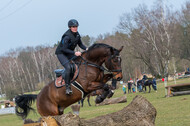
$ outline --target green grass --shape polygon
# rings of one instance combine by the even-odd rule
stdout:
[[[161,81],[157,86],[158,88],[158,92],[152,91],[150,92],[152,93],[135,93],[127,94],[127,103],[114,104],[110,105],[100,106],[95,106],[94,101],[95,97],[91,97],[90,101],[92,105],[93,106],[89,107],[86,100],[85,101],[84,107],[80,109],[80,117],[82,118],[89,119],[98,116],[114,112],[122,109],[129,104],[136,95],[141,95],[150,101],[156,109],[157,111],[156,122],[156,126],[190,126],[190,95],[185,95],[166,98],[164,97],[165,95],[164,85]],[[15,115],[2,115],[4,116],[0,116],[0,126],[21,126],[24,122]],[[119,89],[115,91],[115,93],[113,97],[118,97],[123,96],[123,93],[121,87]],[[38,120],[39,116],[39,114],[35,114],[31,112],[28,118],[30,118],[34,120]],[[186,83],[190,82],[190,78],[185,78],[187,79],[181,79],[176,82],[178,83]],[[71,107],[67,107],[69,108],[65,109],[65,113],[67,113],[71,111]],[[171,85],[175,83],[172,81],[167,84]],[[35,104],[32,106],[35,107]]]

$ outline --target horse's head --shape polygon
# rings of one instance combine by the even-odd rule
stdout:
[[[99,66],[100,66],[104,63],[105,63],[105,67],[109,70],[110,73],[111,71],[114,77],[113,78],[118,80],[118,81],[122,79],[122,75],[121,62],[120,52],[122,51],[123,47],[123,45],[120,49],[116,49],[106,44],[100,43],[96,43],[89,47],[89,48],[86,55],[86,59],[91,62],[97,64]]]
[[[110,48],[110,52],[108,56],[106,57],[105,61],[105,65],[107,69],[109,69],[110,72],[112,72],[114,77],[113,78],[118,80],[118,81],[122,79],[122,75],[121,60],[122,60],[120,54],[121,50],[122,52],[123,47],[123,46],[118,50],[112,47]]]

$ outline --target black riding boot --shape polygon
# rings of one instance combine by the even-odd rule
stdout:
[[[71,71],[70,73],[71,68],[70,70],[70,64],[65,64],[65,66],[64,66],[66,70],[65,72],[65,78],[64,76],[65,81],[66,93],[66,95],[71,95],[72,93],[70,81],[70,75]],[[62,78],[64,75],[64,74],[62,74]]]

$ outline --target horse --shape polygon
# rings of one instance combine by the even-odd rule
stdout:
[[[64,109],[76,102],[77,102],[83,98],[83,94],[88,94],[92,92],[93,91],[100,89],[104,89],[105,92],[102,95],[102,97],[95,101],[98,103],[103,101],[109,93],[109,88],[107,84],[105,84],[109,79],[113,78],[118,80],[118,81],[122,79],[122,74],[121,61],[120,52],[122,51],[123,47],[123,46],[119,49],[115,49],[115,48],[109,45],[101,43],[96,43],[89,47],[88,51],[83,52],[81,56],[76,58],[74,61],[75,63],[79,63],[78,66],[79,72],[77,77],[75,81],[76,82],[81,85],[81,91],[76,88],[71,84],[72,91],[73,91],[72,95],[66,95],[65,92],[65,86],[64,86],[60,88],[55,87],[55,79],[44,87],[43,88],[38,95],[30,94],[23,95],[19,95],[15,98],[16,106],[15,108],[17,116],[19,116],[23,118],[21,119],[25,119],[30,111],[30,110],[34,110],[31,106],[34,101],[37,100],[36,103],[37,108],[38,112],[41,116],[51,116],[60,115],[64,113]],[[110,72],[106,74],[105,74],[104,71]]]
[[[146,93],[146,86],[150,87],[149,88],[149,94],[151,90],[151,84],[153,86],[153,81],[149,80],[148,80],[144,82],[143,80],[139,80],[137,83],[137,85],[141,85],[142,86],[142,90],[144,93],[144,89],[143,91],[144,88]],[[154,89],[155,88],[153,88],[153,89]]]

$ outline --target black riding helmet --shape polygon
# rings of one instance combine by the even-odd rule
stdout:
[[[73,27],[74,26],[78,27],[79,25],[78,21],[74,19],[70,19],[72,20],[69,20],[68,25],[68,27]]]

